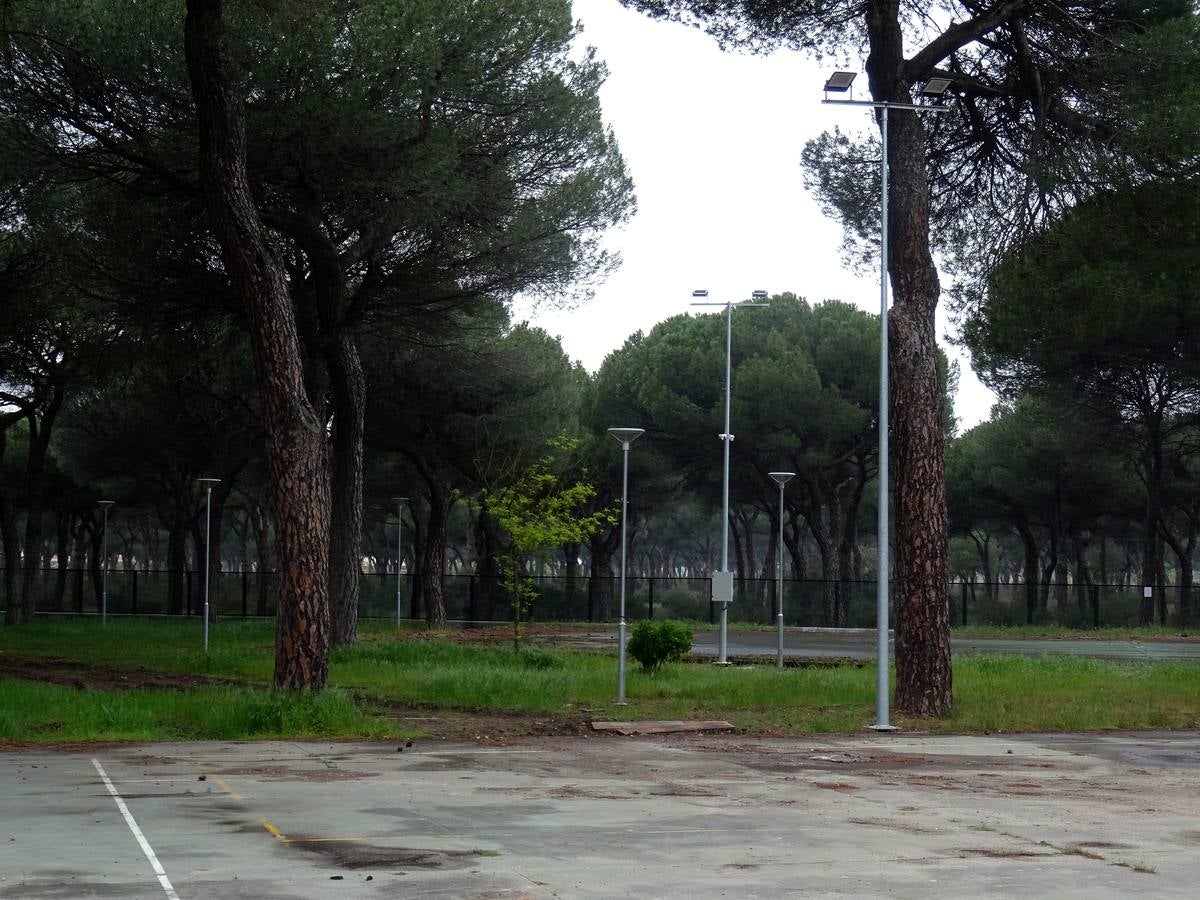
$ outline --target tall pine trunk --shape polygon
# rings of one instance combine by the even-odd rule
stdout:
[[[356,642],[360,594],[361,564],[363,453],[363,441],[366,395],[366,381],[358,350],[350,333],[343,329],[336,340],[336,349],[330,354],[329,374],[335,409],[332,454],[332,499],[330,549],[331,638],[334,645],[347,645]]]
[[[926,167],[924,126],[915,112],[889,111],[888,166],[890,174],[889,229],[889,272],[895,300],[889,320],[889,359],[896,536],[894,579],[897,617],[895,707],[904,714],[942,716],[951,710],[953,694],[949,633],[947,516],[945,500],[942,389],[938,379],[935,315],[941,289],[929,245],[929,193]],[[903,42],[898,0],[874,3],[867,20],[870,50],[866,67],[874,100],[912,103],[904,73]]]
[[[444,628],[447,621],[444,590],[448,514],[450,505],[448,493],[442,485],[434,486],[433,482],[427,482],[430,488],[429,499],[429,515],[423,550],[421,579],[426,621],[429,628]]]
[[[212,226],[221,246],[227,272],[247,317],[265,420],[274,517],[280,565],[274,685],[291,689],[323,689],[328,676],[330,487],[324,421],[306,394],[302,357],[292,301],[287,292],[285,274],[260,220],[247,174],[244,116],[223,16],[223,0],[188,0],[185,27],[185,50],[199,126],[201,183]]]

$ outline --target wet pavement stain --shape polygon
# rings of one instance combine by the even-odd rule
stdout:
[[[450,851],[412,848],[383,847],[355,841],[336,841],[316,839],[289,837],[284,845],[324,857],[327,861],[341,868],[354,870],[380,868],[413,868],[436,869],[465,867],[475,861],[478,855],[470,851]]]

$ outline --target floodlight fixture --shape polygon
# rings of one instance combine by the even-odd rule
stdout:
[[[769,472],[768,476],[781,486],[786,485],[791,479],[795,477],[796,473],[792,472]]]
[[[835,71],[827,80],[824,87],[825,92],[845,93],[849,91],[857,75],[857,72],[843,71]]]
[[[704,289],[697,289],[692,291],[692,297],[697,298],[707,298],[709,294],[708,290]]]
[[[953,83],[952,79],[942,76],[935,76],[928,79],[918,92],[921,96],[933,98],[942,98]]]
[[[765,290],[754,290],[752,293],[752,299],[757,300],[766,300],[768,297],[768,292]]]

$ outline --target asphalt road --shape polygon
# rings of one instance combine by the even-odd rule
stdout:
[[[1066,655],[1115,660],[1142,660],[1153,661],[1188,660],[1200,662],[1200,642],[1174,641],[1148,641],[952,638],[952,653],[957,654],[985,654],[1037,656]],[[876,638],[874,630],[860,629],[827,630],[823,629],[787,629],[785,633],[785,656],[796,658],[830,658],[873,659],[876,654]],[[743,631],[729,630],[726,654],[731,658],[774,657],[778,640],[774,631]],[[718,656],[718,633],[714,630],[694,631],[693,653],[704,656]],[[615,630],[598,630],[574,637],[572,643],[579,646],[617,646]]]

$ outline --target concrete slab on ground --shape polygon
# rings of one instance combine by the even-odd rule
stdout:
[[[768,739],[722,736],[539,738],[504,746],[420,743],[399,753],[396,743],[203,743],[105,747],[77,752],[11,751],[0,753],[0,896],[15,898],[373,898],[396,897],[498,898],[1055,897],[1194,897],[1200,878],[1200,736],[1194,733],[1027,736],[927,736],[915,734]]]

